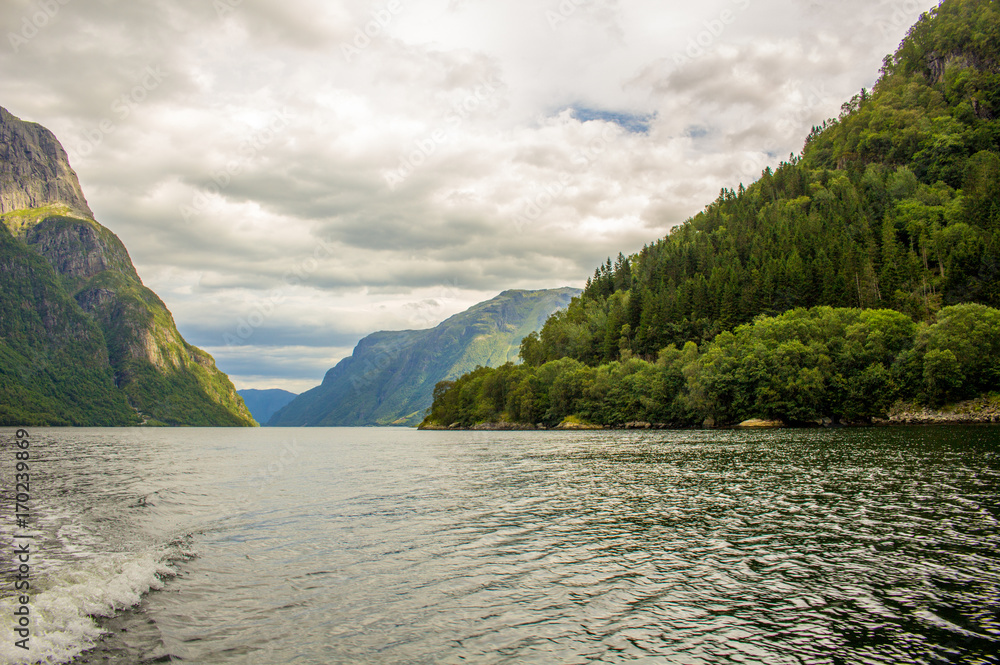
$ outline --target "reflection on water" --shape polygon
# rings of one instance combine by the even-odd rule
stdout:
[[[38,492],[58,549],[48,556],[52,581],[95,557],[155,552],[177,574],[145,597],[139,610],[116,618],[124,627],[153,624],[143,643],[115,649],[206,663],[662,662],[667,663],[996,663],[1000,644],[1000,430],[988,428],[836,430],[832,431],[586,433],[471,433],[400,430],[198,430],[178,431],[38,430],[50,460]]]

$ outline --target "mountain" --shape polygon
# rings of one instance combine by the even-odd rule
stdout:
[[[248,409],[256,421],[260,423],[266,423],[274,413],[292,401],[297,395],[288,391],[277,389],[261,390],[248,389],[237,391],[244,401]]]
[[[448,319],[433,329],[395,332],[377,332],[361,340],[352,354],[327,373],[322,385],[301,395],[273,416],[267,424],[271,426],[329,426],[416,425],[432,402],[435,385],[440,381],[456,377],[479,366],[495,367],[517,358],[520,341],[529,333],[538,329],[553,312],[566,307],[581,291],[571,288],[539,291],[508,291]]]
[[[581,297],[522,342],[523,367],[481,372],[460,382],[436,403],[435,424],[507,419],[555,422],[568,415],[586,416],[605,424],[652,418],[681,423],[772,416],[808,421],[808,416],[862,418],[884,416],[888,397],[926,402],[962,399],[997,386],[969,350],[982,340],[984,357],[1000,364],[989,341],[1000,305],[1000,4],[994,0],[946,0],[914,24],[895,54],[886,58],[877,84],[844,104],[840,116],[812,129],[802,152],[747,187],[726,190],[702,212],[636,254],[598,267]],[[876,310],[899,313],[915,325],[906,329],[894,316],[860,314]],[[893,325],[892,344],[879,326]]]
[[[801,155],[764,172],[750,187],[726,190],[706,209],[636,255],[608,262],[597,270],[579,301],[546,324],[530,355],[533,362],[571,357],[593,365],[619,359],[623,352],[652,359],[667,345],[706,341],[762,314],[772,316],[795,308],[822,306],[896,309],[918,320],[930,320],[942,307],[971,301],[1000,307],[1000,5],[991,0],[949,0],[919,20],[895,55],[887,58],[874,90],[864,90],[843,106],[841,116],[813,129]]]
[[[253,426],[255,422],[227,376],[217,369],[211,355],[186,343],[164,303],[141,282],[126,249],[117,236],[96,221],[62,147],[51,132],[37,124],[24,122],[0,107],[0,284],[0,358],[0,422],[7,424],[105,426],[141,423],[200,426]]]

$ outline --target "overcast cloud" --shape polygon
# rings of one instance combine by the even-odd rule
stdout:
[[[580,286],[606,256],[636,251],[697,212],[726,188],[754,181],[762,169],[800,151],[810,127],[838,114],[841,103],[875,81],[881,62],[934,0],[708,0],[699,3],[647,0],[127,0],[5,0],[1,5],[0,106],[53,130],[67,149],[97,219],[123,239],[143,280],[167,303],[188,340],[212,353],[239,388],[309,389],[364,335],[382,329],[426,328],[506,289]]]

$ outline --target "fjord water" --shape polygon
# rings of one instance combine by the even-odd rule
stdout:
[[[772,431],[512,433],[430,432],[396,429],[162,430],[32,429],[32,517],[34,529],[32,657],[42,662],[184,662],[204,664],[451,663],[1000,663],[1000,429],[985,427]],[[13,447],[5,436],[0,458],[3,546],[10,553]],[[4,565],[0,662],[25,662],[11,635],[12,583]],[[99,639],[98,650],[79,653]]]

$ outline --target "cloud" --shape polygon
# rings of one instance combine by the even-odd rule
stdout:
[[[0,103],[20,117],[49,126],[66,146],[97,218],[123,239],[143,279],[171,308],[183,333],[212,352],[241,387],[282,387],[315,381],[362,336],[376,330],[426,327],[506,289],[580,286],[605,257],[638,250],[708,204],[722,188],[748,182],[801,147],[811,125],[838,112],[841,103],[875,80],[880,63],[933,0],[821,3],[786,0],[723,0],[684,6],[656,1],[458,0],[292,0],[278,4],[264,0],[147,0],[55,1],[56,12],[34,23],[40,5],[28,0],[0,4],[0,22],[11,30],[0,48]],[[222,340],[263,307],[264,319],[235,347]]]

